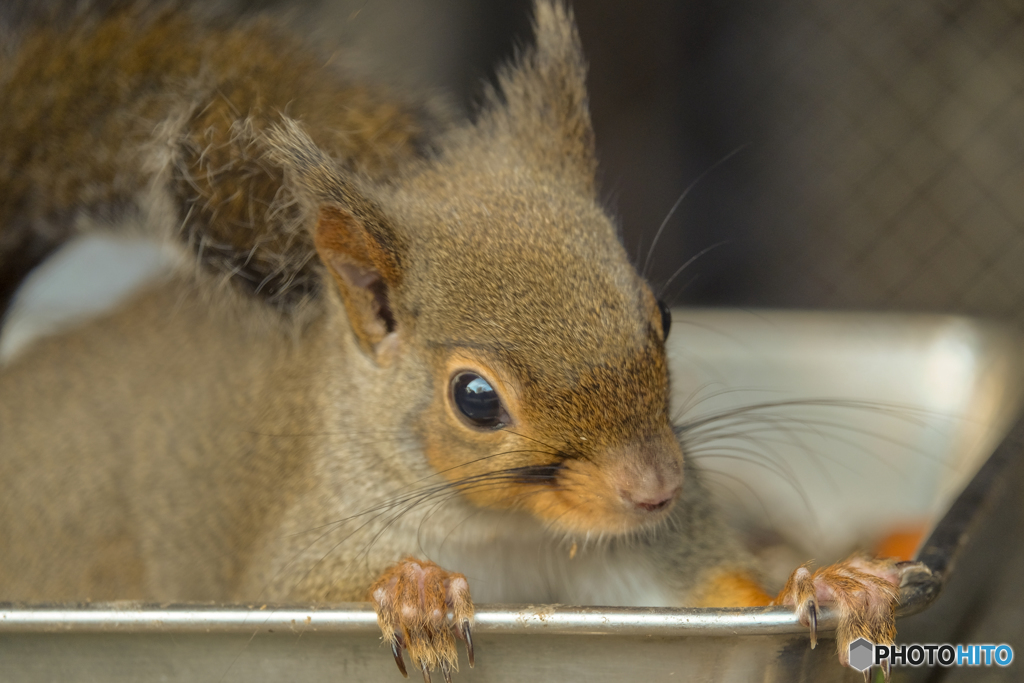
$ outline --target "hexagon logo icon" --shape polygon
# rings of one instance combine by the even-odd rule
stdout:
[[[869,669],[873,665],[874,644],[863,638],[859,638],[849,644],[849,662],[851,667],[859,671],[863,672]]]

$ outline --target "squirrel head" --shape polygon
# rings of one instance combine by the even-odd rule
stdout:
[[[338,289],[359,348],[381,367],[397,367],[412,356],[431,378],[414,426],[429,465],[474,503],[484,507],[525,509],[562,533],[626,533],[664,521],[682,486],[682,453],[670,424],[668,379],[664,345],[669,318],[628,260],[614,225],[597,201],[595,153],[585,87],[585,66],[572,16],[563,6],[538,0],[535,10],[536,45],[499,73],[499,89],[490,91],[476,121],[453,129],[441,139],[437,154],[381,187],[344,173],[291,121],[271,134],[271,146],[316,205],[316,249]]]

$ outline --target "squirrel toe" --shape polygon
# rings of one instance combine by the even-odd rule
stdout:
[[[433,562],[407,557],[386,570],[370,589],[371,596],[384,639],[390,642],[393,655],[402,674],[408,676],[402,652],[407,650],[415,667],[421,670],[425,681],[430,681],[430,671],[440,669],[446,682],[451,680],[451,671],[459,669],[455,638],[465,641],[470,667],[475,663],[471,626],[474,611],[467,580],[463,574],[446,571]]]

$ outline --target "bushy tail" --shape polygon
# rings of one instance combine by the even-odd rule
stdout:
[[[351,172],[384,180],[408,160],[422,157],[439,125],[418,102],[404,102],[373,88],[351,83],[335,67],[269,20],[206,23],[173,0],[139,10],[131,8],[98,18],[88,14],[78,22],[39,25],[21,36],[14,54],[0,58],[0,266],[0,307],[5,307],[24,275],[79,230],[83,213],[99,220],[87,224],[119,226],[126,213],[145,208],[143,227],[164,232],[191,248],[201,266],[282,309],[317,296],[321,280],[306,216],[279,163],[269,157],[265,132],[290,117],[296,119],[324,154]],[[118,0],[82,0],[87,4],[133,6]]]

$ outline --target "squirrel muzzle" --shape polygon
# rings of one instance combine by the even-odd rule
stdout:
[[[606,474],[624,507],[640,515],[667,511],[675,501],[682,489],[682,464],[678,446],[673,441],[668,444],[633,446],[616,449],[606,470]]]
[[[564,460],[559,467],[555,480],[547,492],[537,492],[526,499],[531,512],[557,529],[573,534],[621,534],[635,531],[663,522],[671,511],[682,490],[683,479],[682,452],[674,438],[661,438],[613,446]]]

